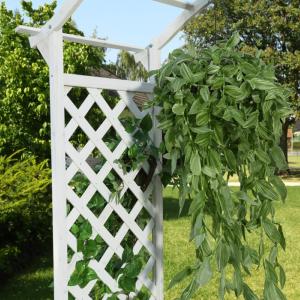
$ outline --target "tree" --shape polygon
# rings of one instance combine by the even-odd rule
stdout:
[[[41,26],[52,17],[56,5],[56,1],[44,5],[34,9],[31,1],[21,1],[23,13],[15,12],[7,9],[5,3],[0,2],[0,124],[0,154],[10,154],[19,149],[23,148],[41,158],[48,158],[50,154],[49,86],[48,72],[48,68],[44,60],[40,54],[36,49],[31,49],[27,37],[16,34],[15,29],[18,25]],[[65,43],[64,50],[65,72],[72,73],[89,74],[92,69],[100,68],[103,65],[105,52],[104,49],[70,43]],[[72,34],[83,35],[83,33],[77,29],[76,24],[71,20],[64,25],[63,31]]]
[[[207,7],[202,14],[192,20],[185,28],[186,38],[188,42],[200,47],[205,47],[213,44],[218,40],[229,38],[234,31],[238,31],[245,43],[243,51],[254,54],[257,48],[261,50],[261,56],[266,62],[275,64],[276,74],[279,82],[291,88],[294,92],[291,98],[291,103],[295,112],[299,114],[300,110],[300,46],[300,4],[298,0],[256,0],[252,1],[244,0],[215,0],[213,4]],[[290,124],[294,121],[294,117],[288,117],[282,125],[283,129],[283,134],[281,140],[281,146],[287,159],[287,131]]]

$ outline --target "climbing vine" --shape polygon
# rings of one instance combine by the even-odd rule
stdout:
[[[282,228],[276,219],[274,205],[276,201],[284,201],[287,193],[284,183],[275,173],[287,168],[284,156],[278,145],[283,119],[291,113],[287,103],[290,92],[277,83],[272,66],[266,64],[259,58],[259,54],[255,57],[239,52],[240,37],[236,34],[228,42],[198,51],[193,48],[176,50],[170,54],[168,61],[161,69],[155,72],[156,82],[155,95],[152,105],[161,107],[161,113],[158,117],[163,134],[163,156],[166,161],[163,176],[179,189],[181,210],[186,199],[190,200],[191,229],[190,240],[194,242],[196,250],[196,260],[194,265],[188,266],[172,279],[170,288],[187,277],[191,278],[190,283],[183,292],[180,299],[185,300],[191,298],[197,290],[209,282],[216,271],[219,275],[219,298],[224,299],[226,292],[233,291],[238,298],[242,294],[246,300],[260,299],[246,282],[246,275],[251,275],[253,268],[264,267],[265,277],[263,300],[286,299],[281,290],[285,284],[285,273],[277,258],[279,247],[284,250],[286,246]],[[229,177],[236,175],[241,185],[238,191],[230,189],[228,185]],[[257,234],[259,238],[257,244],[248,241],[251,236]]]

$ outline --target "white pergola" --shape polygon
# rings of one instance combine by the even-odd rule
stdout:
[[[168,5],[181,8],[182,12],[162,33],[151,41],[147,47],[142,47],[105,40],[62,33],[62,27],[84,0],[65,0],[55,15],[41,28],[18,26],[17,32],[29,35],[30,46],[38,48],[49,67],[50,77],[51,144],[52,167],[53,211],[54,282],[54,299],[59,300],[67,300],[70,293],[77,299],[91,299],[90,293],[95,283],[93,279],[83,290],[79,286],[69,287],[68,282],[77,262],[83,256],[77,252],[76,238],[71,234],[70,229],[78,217],[82,216],[89,221],[93,228],[93,237],[99,234],[109,247],[99,261],[91,261],[89,265],[97,274],[100,280],[113,292],[119,291],[117,279],[111,277],[105,269],[113,255],[122,256],[123,248],[120,243],[130,230],[136,237],[137,241],[133,249],[136,254],[144,247],[151,257],[137,279],[136,290],[146,287],[151,295],[150,299],[163,300],[163,207],[161,182],[157,170],[149,187],[143,192],[134,180],[140,170],[132,171],[126,174],[121,170],[116,161],[132,143],[132,136],[126,132],[118,118],[124,109],[128,109],[139,119],[151,113],[154,126],[150,135],[158,147],[161,141],[161,133],[157,126],[156,115],[159,109],[140,111],[133,100],[134,93],[140,92],[151,95],[155,84],[135,81],[113,79],[64,73],[63,56],[63,40],[92,46],[126,50],[134,54],[136,61],[140,61],[149,71],[160,68],[160,51],[183,27],[191,19],[209,4],[210,0],[197,0],[192,3],[176,0],[152,0]],[[111,170],[117,173],[124,183],[124,187],[121,193],[123,196],[129,189],[138,200],[129,214],[122,205],[110,200],[110,192],[103,182]],[[83,173],[91,183],[80,199],[69,186],[69,182],[78,171]],[[93,129],[84,117],[95,103],[102,110],[106,119],[97,130]],[[97,219],[86,206],[96,191],[107,201],[106,207]],[[98,149],[107,161],[96,175],[86,161],[94,149]],[[90,94],[78,109],[68,96],[69,91],[75,87],[85,88]],[[78,127],[82,129],[88,137],[88,143],[79,151],[73,147],[69,140]],[[121,136],[121,141],[114,151],[110,151],[102,139],[111,127]],[[111,213],[116,213],[121,219],[123,224],[115,237],[104,226]],[[115,108],[111,109],[101,94],[102,89],[118,91],[121,99]],[[134,222],[142,209],[146,209],[152,218],[143,230]],[[69,246],[75,253],[72,259],[68,264],[67,250]],[[65,110],[70,114],[71,120],[65,125]],[[67,201],[74,207],[68,215],[66,211]],[[72,159],[70,166],[66,167],[66,155]],[[119,299],[128,299],[122,295],[118,295]],[[152,240],[148,239],[152,233]],[[148,166],[142,166],[146,170]]]

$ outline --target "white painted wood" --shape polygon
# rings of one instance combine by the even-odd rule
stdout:
[[[91,38],[82,36],[75,35],[63,33],[63,39],[66,41],[82,44],[89,45],[97,47],[102,47],[107,48],[124,50],[132,52],[139,52],[145,50],[143,49],[145,48],[132,45],[121,43],[116,42],[104,39],[95,38]],[[16,32],[29,35],[34,36],[41,32],[41,29],[22,25],[16,28]]]
[[[192,4],[189,2],[187,2],[179,0],[152,0],[154,1],[162,3],[173,6],[184,9],[188,9],[188,10],[193,8],[193,4]]]
[[[155,263],[155,268],[154,277],[156,285],[156,291],[157,299],[163,299],[164,295],[164,286],[163,263],[163,206],[162,185],[159,174],[155,174],[153,180],[154,189],[153,194],[153,200],[155,207],[155,227],[153,231],[153,235],[154,243],[157,255]],[[159,111],[157,108],[154,108],[152,112],[153,128],[152,135],[153,133],[153,141],[155,146],[159,147],[162,141],[162,133],[158,126],[158,122],[156,117]],[[159,69],[161,65],[160,60],[160,49],[153,47],[149,49],[149,71]],[[162,158],[157,159],[158,169],[162,162]],[[153,81],[153,78],[149,79]]]
[[[87,88],[89,94],[78,110],[67,96],[65,99],[65,107],[73,118],[67,125],[65,129],[66,135],[65,141],[66,145],[65,151],[73,161],[67,171],[66,178],[66,182],[69,182],[78,170],[82,171],[89,180],[91,184],[80,198],[75,194],[71,188],[67,185],[67,197],[74,207],[68,217],[68,230],[80,215],[88,219],[96,231],[94,237],[99,233],[109,247],[101,258],[99,262],[92,261],[90,265],[97,273],[103,282],[114,291],[117,291],[117,283],[106,271],[105,269],[115,252],[120,258],[123,250],[120,244],[128,232],[130,230],[138,239],[134,248],[134,253],[139,253],[143,246],[151,255],[150,259],[138,280],[137,287],[147,286],[152,294],[151,299],[163,299],[156,296],[157,292],[156,283],[149,279],[147,274],[152,271],[152,267],[155,261],[157,254],[153,241],[149,240],[149,236],[154,227],[154,208],[148,200],[153,189],[153,184],[149,185],[146,191],[141,194],[134,180],[139,170],[127,174],[123,174],[114,163],[114,160],[121,156],[125,149],[131,145],[132,141],[127,132],[125,132],[118,118],[122,111],[127,107],[139,118],[144,116],[146,112],[140,112],[131,98],[133,93],[122,91],[119,92],[121,99],[113,109],[110,108],[101,94],[101,89]],[[129,187],[138,200],[129,213],[120,205],[109,201],[110,192],[103,183],[104,179],[113,168],[124,181],[124,188],[121,194],[124,194]],[[85,119],[86,115],[93,103],[97,103],[107,118],[94,133],[92,128]],[[85,160],[93,150],[95,146],[102,152],[107,152],[107,157],[104,153],[105,158],[109,157],[99,172],[95,174]],[[97,220],[86,206],[96,190],[105,198],[108,204],[103,211]],[[78,125],[86,132],[90,139],[88,143],[79,152],[75,150],[68,140]],[[115,128],[122,140],[117,147],[112,153],[104,149],[103,144],[99,144],[111,126]],[[112,212],[116,212],[124,222],[114,239],[109,232],[103,232],[106,230],[104,225]],[[144,206],[152,217],[143,231],[137,225],[135,220],[141,211]],[[70,288],[70,292],[78,298],[89,299],[88,295],[93,285],[91,284],[83,290],[76,288]],[[76,250],[76,245],[70,235],[69,241],[73,250]],[[69,267],[69,274],[71,274],[75,266],[76,261],[72,261],[72,263]],[[70,88],[66,86],[65,91],[65,95],[69,92]]]
[[[154,88],[154,84],[143,82],[123,80],[98,77],[87,76],[70,74],[64,74],[64,81],[66,86],[93,88],[99,88],[111,90],[129,91],[149,93],[152,93]]]
[[[49,50],[50,87],[50,102],[51,124],[51,141],[52,169],[53,225],[53,239],[54,261],[54,300],[68,300],[68,290],[67,286],[68,280],[66,227],[66,196],[64,180],[65,178],[65,163],[64,142],[64,105],[62,100],[64,96],[63,75],[63,43],[61,31],[56,32],[52,32],[48,40],[51,47]]]
[[[210,2],[209,0],[197,0],[191,5],[193,5],[191,9],[185,11],[175,19],[175,21],[170,24],[157,38],[153,39],[151,44],[152,44],[154,48],[162,49],[184,26],[189,20],[207,6]]]
[[[52,32],[62,29],[62,28],[65,23],[72,15],[75,11],[80,5],[83,1],[84,0],[64,0],[58,12],[56,12],[52,18],[42,27],[40,32],[36,35],[29,38],[30,43],[31,47],[35,47],[42,41],[46,39],[47,39]]]

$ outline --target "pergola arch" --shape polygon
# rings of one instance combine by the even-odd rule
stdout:
[[[138,118],[142,118],[146,114],[150,114],[153,120],[152,139],[155,145],[159,146],[161,139],[161,133],[157,126],[156,116],[158,109],[142,112],[137,107],[133,100],[134,93],[141,92],[149,95],[153,92],[154,84],[150,82],[143,82],[105,78],[64,73],[63,62],[63,40],[99,47],[121,49],[132,52],[135,56],[136,60],[142,62],[148,71],[160,68],[160,51],[182,28],[189,20],[209,4],[209,0],[197,0],[192,3],[176,0],[152,0],[180,8],[184,11],[158,36],[150,41],[147,47],[143,47],[110,41],[62,33],[62,27],[84,0],[65,0],[51,19],[42,28],[36,28],[25,26],[18,26],[17,32],[29,35],[30,45],[39,49],[49,67],[50,79],[51,141],[53,205],[54,286],[54,299],[59,300],[67,300],[70,292],[76,299],[91,299],[90,295],[94,282],[93,280],[83,289],[68,286],[70,275],[76,263],[80,258],[80,254],[76,253],[76,244],[75,239],[70,232],[70,227],[80,215],[87,219],[93,227],[93,236],[100,235],[109,247],[99,261],[91,261],[90,265],[95,271],[100,279],[109,287],[112,292],[118,291],[117,281],[107,273],[105,267],[113,255],[121,256],[123,249],[121,245],[122,238],[130,231],[138,238],[133,250],[138,253],[143,246],[150,254],[150,258],[143,271],[139,276],[136,286],[139,290],[143,285],[147,287],[151,295],[150,299],[163,300],[163,215],[162,188],[159,176],[159,163],[151,184],[146,191],[142,191],[136,184],[134,180],[139,170],[130,172],[125,174],[115,162],[130,144],[132,138],[124,129],[118,118],[123,109],[128,109]],[[110,171],[117,173],[124,183],[123,194],[130,190],[135,196],[137,201],[129,214],[121,205],[109,200],[110,192],[104,184],[104,179]],[[76,172],[80,172],[88,178],[90,184],[86,191],[79,197],[70,189],[69,182]],[[107,119],[95,131],[86,120],[86,114],[93,105],[97,105],[102,111]],[[96,192],[100,193],[103,198],[107,200],[107,206],[97,219],[88,208],[88,203]],[[92,153],[93,149],[97,149],[104,156],[106,161],[99,172],[95,173],[86,162],[88,156]],[[88,90],[88,96],[79,108],[75,107],[68,95],[69,91],[75,87],[80,87]],[[88,136],[88,143],[80,150],[74,148],[68,139],[78,127]],[[102,140],[110,128],[114,129],[122,140],[114,150],[108,149]],[[104,226],[111,213],[117,214],[123,224],[115,237]],[[101,93],[104,89],[117,91],[121,99],[114,109],[110,109]],[[151,216],[147,225],[143,230],[136,224],[135,220],[142,209],[146,209]],[[67,258],[68,246],[75,252],[70,263]],[[66,208],[68,200],[74,207],[71,212],[67,215]],[[71,116],[71,121],[66,125],[65,114],[66,110]],[[70,166],[66,166],[66,154],[71,158]],[[152,239],[147,238],[152,231]],[[125,299],[121,294],[118,299]],[[149,279],[150,272],[153,278]],[[152,193],[151,202],[149,197]]]

